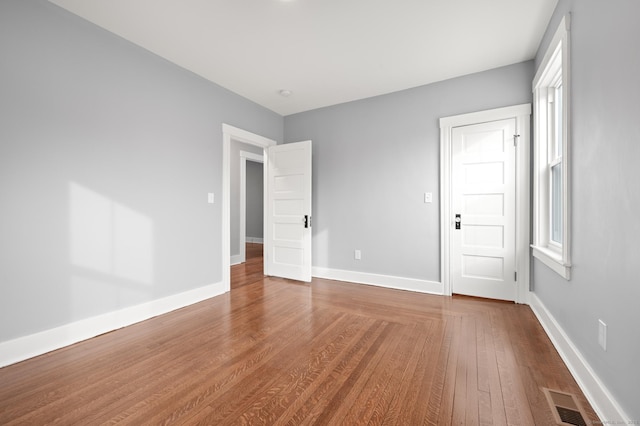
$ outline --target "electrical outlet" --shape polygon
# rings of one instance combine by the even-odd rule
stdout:
[[[431,192],[425,192],[424,195],[424,203],[432,203],[433,197]]]
[[[354,256],[355,260],[361,260],[361,250],[356,249],[354,252]]]
[[[599,326],[598,333],[598,342],[601,347],[606,351],[607,341],[607,326],[603,321],[599,319],[598,322]]]
[[[213,204],[215,203],[215,194],[213,193],[208,193],[208,203]]]

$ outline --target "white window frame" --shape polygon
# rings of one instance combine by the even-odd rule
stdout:
[[[570,119],[569,106],[570,92],[569,43],[570,15],[566,15],[562,20],[544,56],[533,81],[534,117],[533,205],[533,233],[532,254],[536,258],[566,279],[570,279],[571,264],[570,259],[570,185],[569,175]],[[561,163],[562,169],[561,207],[562,211],[562,241],[558,243],[552,239],[551,182],[551,166]],[[555,116],[553,112],[556,107],[555,89],[562,84],[562,149],[558,156],[555,152],[556,136]]]

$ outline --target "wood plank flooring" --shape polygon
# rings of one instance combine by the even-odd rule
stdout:
[[[456,296],[444,297],[317,279],[311,285],[262,276],[261,246],[250,245],[247,250],[248,263],[232,268],[232,292],[8,367],[0,369],[0,425],[188,424],[333,425],[452,425],[555,425],[541,386],[577,394],[591,421],[598,420],[528,306]]]

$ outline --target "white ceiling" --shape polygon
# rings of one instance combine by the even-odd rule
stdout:
[[[557,0],[208,0],[49,0],[54,3],[170,61],[280,114],[285,115],[392,92],[523,61],[533,58]],[[283,88],[293,93],[285,98],[278,93]]]

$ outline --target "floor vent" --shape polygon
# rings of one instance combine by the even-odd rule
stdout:
[[[584,411],[577,399],[575,395],[545,388],[542,389],[550,406],[557,425],[568,426],[587,426],[586,416]]]

